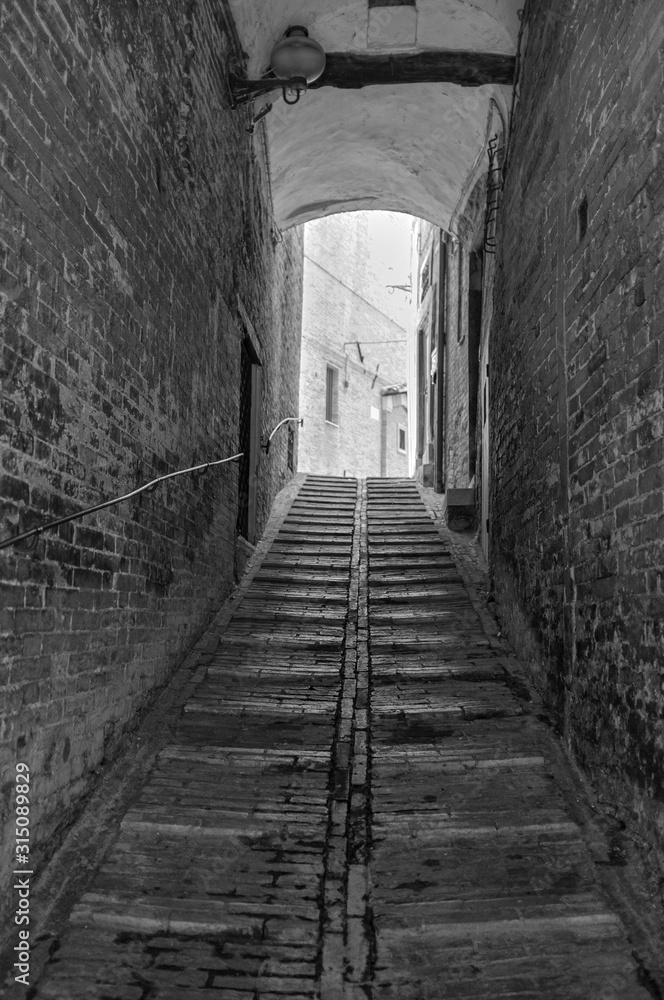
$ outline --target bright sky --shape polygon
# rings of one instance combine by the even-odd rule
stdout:
[[[412,296],[397,288],[390,290],[387,285],[411,285],[411,236],[414,219],[410,216],[401,213],[383,212],[368,212],[370,241],[368,252],[370,268],[376,276],[378,287],[384,288],[389,298],[383,299],[383,308],[401,325],[408,329],[412,322]]]

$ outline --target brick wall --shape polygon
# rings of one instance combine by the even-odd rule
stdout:
[[[473,338],[470,328],[469,290],[470,284],[470,255],[473,250],[482,250],[484,243],[484,224],[486,201],[486,179],[484,175],[476,184],[470,194],[457,224],[458,242],[448,241],[447,335],[446,464],[446,485],[451,488],[468,488],[475,474],[471,468],[471,425],[476,419],[476,382],[471,386],[473,372],[476,380],[479,366],[479,341]]]
[[[414,318],[408,330],[408,386],[410,406],[410,443],[414,454],[410,465],[415,479],[423,481],[425,467],[430,466],[434,459],[434,430],[431,420],[432,397],[435,391],[431,369],[431,354],[439,339],[438,305],[440,292],[438,283],[439,273],[439,228],[419,218],[413,230],[412,251],[414,279],[413,288],[416,305]],[[424,371],[419,370],[424,358]]]
[[[237,451],[240,341],[248,329],[237,304],[240,296],[265,372],[264,430],[296,410],[302,237],[295,231],[273,246],[259,144],[252,153],[244,113],[228,113],[224,85],[225,58],[230,42],[214,2],[89,4],[57,0],[2,4],[0,100],[0,190],[2,233],[0,284],[2,406],[1,417],[0,538],[131,489],[155,476]],[[9,820],[14,763],[23,759],[32,769],[33,862],[37,866],[56,841],[122,733],[187,652],[233,584],[238,465],[228,465],[199,478],[182,478],[128,503],[45,534],[31,552],[22,546],[0,551],[0,673],[5,711],[1,722],[3,851],[11,847]],[[287,481],[287,433],[281,433],[259,471],[258,522],[264,524],[274,494]]]
[[[446,346],[446,428],[445,441],[446,457],[445,461],[446,487],[455,488],[466,488],[469,483],[469,459],[468,450],[469,426],[467,320],[468,249],[461,243],[449,242],[448,259]]]
[[[337,476],[381,476],[381,430],[382,392],[386,387],[406,382],[406,330],[400,324],[408,314],[408,303],[402,291],[389,292],[385,283],[403,283],[404,277],[390,270],[376,238],[382,232],[404,240],[403,259],[409,259],[409,223],[387,213],[361,213],[338,214],[306,225],[300,397],[300,414],[305,420],[299,436],[299,470]],[[338,368],[338,426],[325,420],[326,372],[328,364]],[[380,341],[398,341],[394,343],[372,343]]]
[[[660,850],[664,833],[664,757],[662,664],[664,660],[664,478],[662,321],[664,266],[660,250],[664,233],[663,67],[664,11],[659,0],[575,3],[571,0],[533,0],[526,57],[503,203],[491,352],[492,446],[494,457],[492,503],[492,564],[498,601],[508,634],[529,655],[533,673],[581,763],[630,825]]]

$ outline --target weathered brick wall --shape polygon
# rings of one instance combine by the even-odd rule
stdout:
[[[416,302],[415,314],[408,331],[408,385],[410,405],[410,438],[414,454],[411,463],[414,478],[422,482],[428,467],[432,467],[434,459],[434,431],[431,414],[432,397],[435,391],[431,370],[431,353],[439,339],[439,228],[419,218],[413,232],[412,260],[414,293]],[[421,348],[425,361],[425,370],[420,372]]]
[[[458,240],[448,240],[447,268],[446,377],[446,426],[445,449],[446,486],[452,488],[467,488],[473,478],[470,467],[470,433],[471,411],[476,405],[469,390],[471,352],[474,347],[469,344],[469,263],[471,250],[483,247],[484,216],[486,201],[486,181],[483,176],[471,191],[457,225]],[[475,355],[475,368],[477,368],[478,343]]]
[[[295,231],[273,246],[263,172],[245,129],[245,115],[227,111],[224,83],[225,58],[230,45],[216,3],[20,1],[2,5],[0,100],[0,206],[3,236],[0,279],[2,367],[0,538],[131,489],[160,474],[237,452],[240,340],[246,331],[238,309],[238,294],[253,325],[265,374],[264,431],[297,408],[299,314],[301,299],[301,235]],[[133,501],[44,535],[32,552],[21,546],[0,552],[0,679],[6,711],[1,721],[3,866],[11,846],[10,793],[15,761],[27,761],[33,772],[31,816],[35,867],[54,844],[121,734],[191,646],[233,584],[238,465],[227,465],[199,479],[181,478]],[[264,523],[272,498],[286,480],[286,432],[281,433],[260,471],[258,521]]]
[[[300,414],[305,420],[299,436],[299,469],[312,473],[343,476],[381,476],[381,429],[382,389],[406,381],[406,330],[398,323],[406,313],[403,293],[390,294],[385,285],[391,273],[381,267],[376,239],[376,212],[334,215],[306,225],[300,393]],[[338,367],[338,427],[325,422],[326,364]],[[390,340],[397,343],[371,343]],[[360,341],[359,353],[355,341]]]
[[[450,241],[447,259],[448,274],[447,287],[446,368],[445,488],[467,488],[469,481],[469,456],[468,452],[469,424],[467,327],[468,250],[463,244]]]
[[[664,753],[662,664],[664,660],[663,366],[662,345],[664,198],[663,91],[664,11],[659,0],[575,3],[571,0],[532,2],[527,51],[503,205],[491,351],[492,447],[495,460],[492,500],[492,564],[498,601],[506,628],[519,648],[528,650],[534,674],[576,754],[609,801],[618,802],[623,816],[661,851],[664,832]]]

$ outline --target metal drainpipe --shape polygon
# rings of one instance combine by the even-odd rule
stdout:
[[[447,293],[447,245],[445,233],[441,230],[439,236],[438,306],[438,353],[436,387],[436,429],[435,452],[435,492],[440,494],[445,491],[444,446],[445,420],[445,369]]]

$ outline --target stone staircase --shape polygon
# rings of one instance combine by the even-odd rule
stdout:
[[[620,918],[598,884],[596,866],[609,860],[587,838],[570,799],[562,756],[548,729],[530,713],[528,701],[514,695],[509,652],[483,629],[443,537],[411,481],[327,479],[306,477],[267,553],[248,583],[201,682],[185,705],[173,740],[162,750],[93,883],[71,913],[69,925],[31,996],[40,1000],[319,1000],[508,1000],[653,1000]]]

